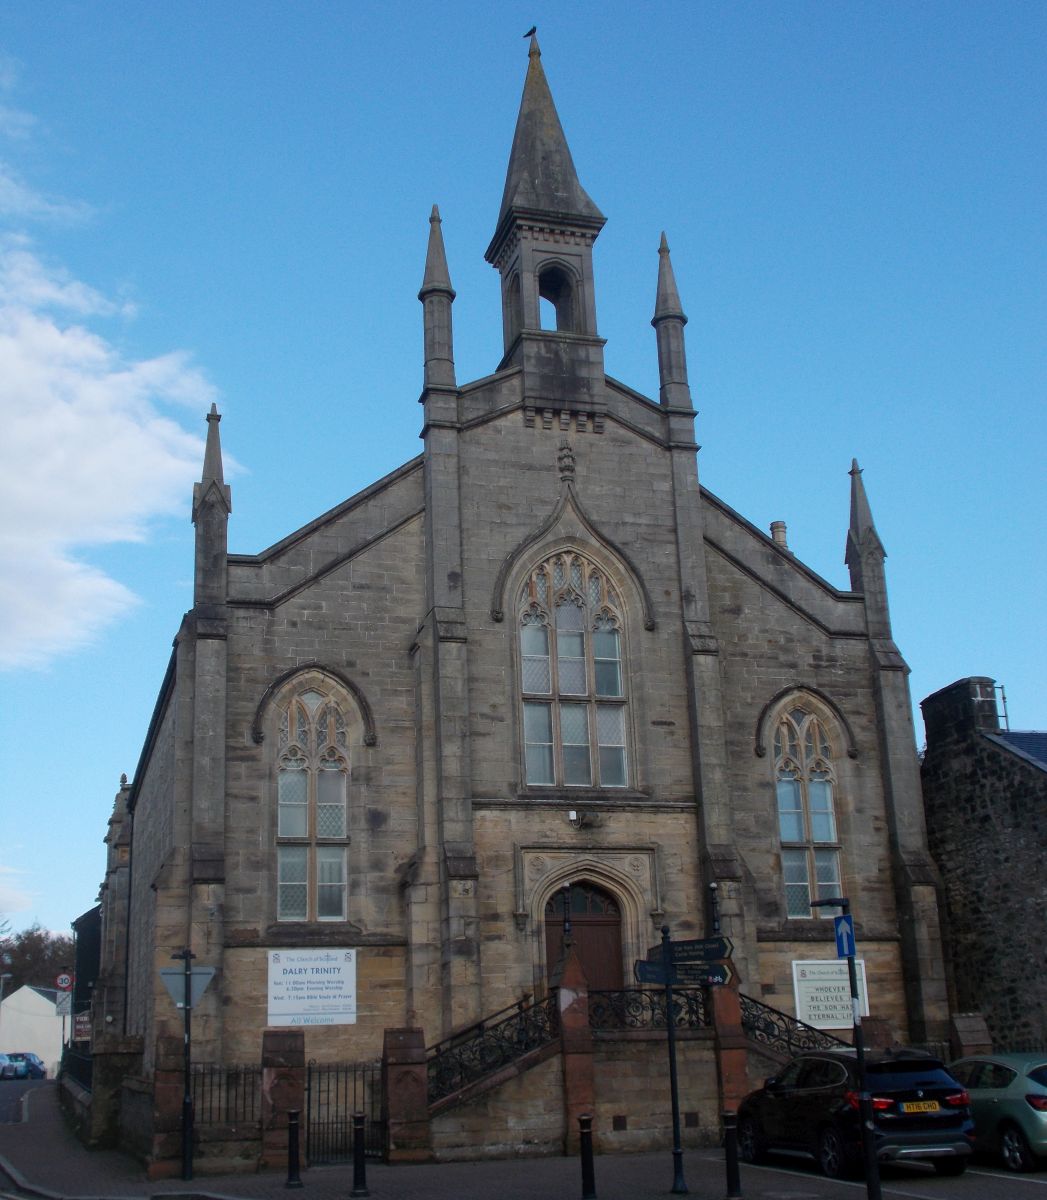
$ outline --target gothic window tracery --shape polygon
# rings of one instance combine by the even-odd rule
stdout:
[[[801,706],[795,705],[779,716],[775,729],[774,746],[777,808],[787,918],[794,919],[812,918],[811,899],[840,894],[840,845],[837,826],[835,797],[836,783],[832,745],[824,719]]]
[[[282,921],[337,921],[346,919],[349,771],[347,716],[336,699],[310,687],[292,694],[279,711],[277,782],[277,920]]]
[[[536,566],[520,591],[518,610],[520,641],[525,780],[528,786],[551,786],[617,788],[628,786],[625,677],[623,666],[623,616],[620,598],[606,574],[581,554],[567,550],[556,553]]]

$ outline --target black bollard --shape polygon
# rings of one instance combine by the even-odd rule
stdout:
[[[364,1129],[365,1118],[363,1113],[357,1112],[352,1115],[353,1127],[353,1186],[350,1193],[350,1197],[368,1197],[370,1193],[367,1187],[366,1180]]]
[[[593,1115],[580,1115],[578,1119],[580,1131],[580,1150],[582,1185],[582,1193],[581,1200],[598,1200],[595,1185],[592,1132]]]
[[[726,1176],[726,1200],[739,1200],[742,1196],[739,1166],[738,1139],[737,1130],[737,1113],[726,1111],[722,1113],[724,1133]]]
[[[291,1188],[301,1188],[303,1184],[300,1175],[299,1136],[299,1110],[288,1110],[288,1169],[286,1187]]]

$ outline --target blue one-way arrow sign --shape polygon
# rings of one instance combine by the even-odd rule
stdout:
[[[849,913],[836,916],[834,920],[834,924],[837,954],[838,958],[845,958],[854,956],[856,948],[853,920],[853,916]]]

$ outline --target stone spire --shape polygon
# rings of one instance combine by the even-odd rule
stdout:
[[[456,386],[453,352],[452,304],[456,296],[450,280],[442,234],[438,207],[434,204],[430,218],[430,229],[423,282],[417,298],[423,303],[424,341],[424,386]]]
[[[656,329],[660,385],[660,401],[663,406],[691,409],[692,404],[688,380],[683,328],[688,321],[680,302],[666,237],[663,230],[659,248],[659,262],[656,304],[652,325]]]
[[[861,573],[861,559],[867,555],[877,556],[881,564],[887,556],[875,527],[870,507],[862,479],[862,472],[855,458],[852,463],[849,474],[851,479],[849,528],[847,538],[845,561],[851,572],[853,590],[862,590],[854,585],[855,572]]]
[[[603,343],[597,332],[592,246],[606,220],[580,183],[543,68],[536,36],[530,39],[529,60],[496,229],[485,257],[501,274],[504,354],[500,368],[523,367],[525,404],[532,400],[544,409],[582,411],[595,415],[603,406]],[[543,299],[555,311],[555,323],[548,319],[543,329]]]
[[[220,414],[213,403],[207,418],[208,427],[201,481],[194,485],[193,496],[192,521],[196,529],[196,544],[194,586],[194,605],[223,605],[226,597],[227,561],[227,523],[231,508],[231,491],[224,481],[222,453],[219,432]]]
[[[541,62],[541,54],[536,35],[531,35],[529,61],[498,220],[500,226],[513,210],[565,214],[595,223],[598,229],[606,220],[579,182],[573,161]]]
[[[851,471],[850,517],[845,556],[845,562],[849,570],[852,591],[864,593],[866,599],[868,628],[871,637],[890,640],[891,632],[884,563],[886,553],[875,527],[857,459],[852,459]]]

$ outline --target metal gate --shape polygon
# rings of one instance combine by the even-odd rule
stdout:
[[[352,1160],[353,1151],[353,1113],[364,1113],[364,1152],[366,1157],[383,1159],[385,1151],[385,1126],[382,1117],[381,1062],[321,1064],[311,1060],[308,1064],[306,1086],[306,1158],[310,1165],[328,1164]]]

